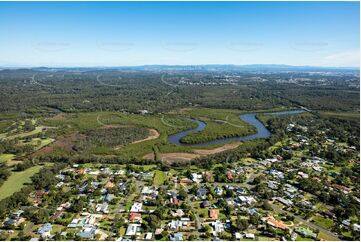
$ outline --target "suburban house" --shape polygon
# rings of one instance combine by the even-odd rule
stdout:
[[[140,221],[141,219],[141,214],[139,213],[130,213],[129,216],[129,220],[132,221]]]
[[[183,210],[179,209],[178,208],[175,212],[173,211],[170,212],[173,217],[182,217],[184,214]]]
[[[204,187],[200,187],[199,189],[198,187],[197,193],[197,197],[200,199],[205,199],[208,192],[208,189]]]
[[[154,235],[150,232],[149,232],[145,234],[144,240],[152,240],[153,236]]]
[[[45,224],[38,229],[38,235],[39,233],[41,237],[45,239],[45,238],[49,238],[51,237],[51,233],[50,233],[52,229],[52,225],[49,223],[47,223]]]
[[[130,212],[134,213],[138,213],[142,211],[142,206],[143,204],[138,202],[134,202],[134,203],[131,208],[130,211]]]
[[[224,190],[220,187],[216,187],[214,190],[215,194],[219,196],[222,195],[223,191]]]
[[[96,230],[95,226],[91,225],[85,225],[83,229],[77,233],[77,237],[78,236],[85,239],[93,239],[97,232],[97,228]]]
[[[224,224],[219,220],[214,221],[216,222],[211,222],[210,224],[213,228],[213,233],[216,237],[218,235],[216,234],[223,233],[224,231]]]
[[[219,209],[210,209],[209,212],[209,218],[213,220],[217,220],[219,217]]]
[[[278,228],[283,230],[288,229],[288,225],[286,224],[281,221],[277,220],[274,218],[270,216],[271,217],[262,218],[263,222],[264,220],[265,222],[273,227]]]
[[[109,208],[109,204],[106,202],[105,202],[101,204],[97,204],[96,206],[96,210],[97,212],[101,212],[105,214],[108,213],[109,213],[108,206]]]
[[[126,236],[134,236],[139,234],[139,230],[141,226],[140,224],[129,224],[126,231]]]
[[[196,183],[201,183],[202,181],[203,176],[201,174],[193,173],[192,174],[192,180]]]
[[[170,242],[171,241],[183,241],[183,233],[179,232],[177,233],[176,233],[169,235]]]
[[[302,227],[296,227],[295,230],[295,232],[299,234],[304,237],[309,238],[315,239],[317,238],[317,234],[313,232],[313,231],[308,228]]]
[[[206,200],[201,203],[201,207],[206,208],[211,207],[211,205],[210,201]]]

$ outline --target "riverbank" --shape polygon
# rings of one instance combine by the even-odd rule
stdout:
[[[168,137],[168,142],[180,146],[206,147],[213,145],[220,145],[233,142],[239,142],[248,141],[261,138],[268,138],[271,134],[269,130],[265,127],[263,123],[258,120],[257,115],[259,114],[276,116],[285,115],[299,114],[305,112],[306,111],[301,109],[297,110],[293,110],[276,112],[254,113],[241,114],[238,118],[248,125],[252,126],[256,131],[256,133],[248,135],[236,137],[217,139],[210,141],[200,143],[192,144],[184,144],[182,141],[184,138],[196,133],[202,132],[207,126],[207,123],[203,122],[199,120],[195,120],[197,123],[197,128],[193,129],[186,130],[172,135]]]

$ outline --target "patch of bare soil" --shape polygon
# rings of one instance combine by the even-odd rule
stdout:
[[[196,154],[188,153],[184,153],[178,152],[180,153],[162,153],[158,154],[160,160],[163,161],[169,162],[182,161],[187,161],[200,157],[200,155]],[[148,155],[143,156],[144,159],[154,159],[154,154],[152,153],[146,154]]]
[[[226,144],[222,146],[212,149],[194,149],[193,152],[195,153],[187,153],[183,152],[173,153],[162,153],[158,154],[160,160],[163,161],[168,162],[187,161],[204,156],[205,156],[222,152],[228,150],[237,148],[241,143],[239,142],[237,143]],[[145,159],[153,159],[155,158],[153,153],[149,153],[142,157]]]
[[[154,160],[155,159],[154,154],[155,153],[149,153],[145,155],[141,158],[149,160]]]
[[[48,118],[48,120],[61,121],[62,121],[66,120],[69,116],[69,114],[65,113],[60,113],[52,117]]]
[[[58,149],[62,149],[70,151],[73,150],[74,145],[77,140],[85,138],[85,136],[77,132],[69,136],[62,136],[58,137],[56,141],[51,144],[40,149],[34,152],[31,156],[32,157],[38,156],[51,153],[55,150]]]
[[[193,109],[191,108],[182,108],[180,109],[176,112],[168,112],[171,113],[187,113],[185,112],[190,111]]]
[[[219,153],[228,150],[234,149],[238,147],[241,143],[240,142],[236,143],[226,144],[220,147],[212,149],[197,149],[193,150],[196,154],[205,155],[209,155]]]
[[[138,140],[131,143],[134,144],[150,140],[157,139],[160,135],[158,131],[154,129],[148,129],[149,131],[149,136],[147,138],[139,140]]]

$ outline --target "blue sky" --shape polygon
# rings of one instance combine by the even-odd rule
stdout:
[[[0,65],[15,66],[108,66],[158,64],[280,64],[326,66],[359,66],[360,16],[358,2],[208,2],[65,2],[0,2]]]

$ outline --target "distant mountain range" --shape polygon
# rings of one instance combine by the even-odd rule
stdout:
[[[25,69],[39,71],[62,71],[81,72],[85,71],[108,70],[134,70],[157,71],[235,71],[266,72],[289,71],[321,71],[323,72],[328,71],[332,72],[353,71],[359,71],[359,68],[355,67],[328,67],[306,66],[294,66],[290,65],[270,64],[256,64],[244,65],[222,64],[210,64],[208,65],[151,65],[129,66],[107,67],[101,67],[103,66],[95,67],[32,67],[28,68],[12,67],[0,67],[0,69]]]

